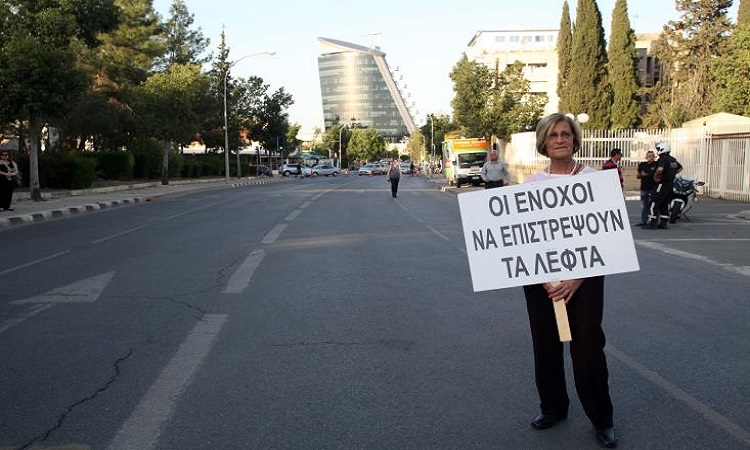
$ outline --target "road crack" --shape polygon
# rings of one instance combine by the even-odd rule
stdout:
[[[121,364],[133,355],[134,351],[131,347],[125,355],[115,360],[113,364],[114,373],[106,383],[89,396],[74,403],[66,408],[66,410],[59,416],[56,424],[47,431],[20,447],[19,450],[25,450],[36,444],[43,443],[51,437],[53,433],[63,426],[68,416],[78,407],[92,401],[98,396],[109,389],[115,383],[119,377],[121,372],[120,368]]]

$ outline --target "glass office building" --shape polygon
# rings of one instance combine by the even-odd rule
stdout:
[[[415,125],[409,109],[385,59],[385,54],[376,47],[372,48],[326,38],[318,38],[321,50],[318,63],[324,121],[326,130],[340,123],[349,123],[353,119],[362,125],[375,130],[389,143],[400,142],[414,131]]]

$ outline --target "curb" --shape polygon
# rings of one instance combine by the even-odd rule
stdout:
[[[85,204],[57,208],[25,214],[21,214],[0,218],[0,229],[21,225],[37,223],[82,214],[97,212],[102,210],[148,202],[155,198],[182,193],[181,192],[163,192],[147,195],[138,195],[135,191],[133,197],[114,200],[107,200],[84,203]],[[79,197],[89,195],[104,194],[129,190],[138,191],[136,190],[163,186],[160,182],[143,183],[79,190],[48,193],[42,193],[42,199],[50,200]],[[205,186],[198,186],[190,190],[220,188],[233,188],[245,186],[279,183],[287,181],[278,177],[253,179],[226,184],[221,180],[212,179],[208,180],[176,182],[166,186],[179,186],[203,184]],[[22,192],[19,198],[13,198],[20,203],[32,202],[27,191],[25,197]],[[205,185],[212,182],[211,186]]]
[[[68,216],[94,212],[106,209],[110,209],[121,206],[131,205],[149,200],[142,197],[136,197],[134,198],[93,203],[64,208],[55,209],[39,212],[8,217],[0,220],[0,227],[8,228],[12,226],[35,223],[66,217]]]

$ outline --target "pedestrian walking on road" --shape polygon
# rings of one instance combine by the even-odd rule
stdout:
[[[386,177],[391,186],[391,193],[393,198],[397,198],[398,188],[399,183],[401,175],[401,172],[398,159],[394,159],[391,164],[386,173]]]
[[[18,175],[18,169],[14,161],[10,160],[10,152],[4,150],[0,152],[0,211],[13,211],[11,207],[14,185],[14,180]]]
[[[657,167],[655,151],[651,150],[647,150],[645,157],[645,161],[643,161],[638,164],[636,177],[640,180],[640,197],[642,205],[641,216],[641,220],[638,226],[646,226],[648,222],[650,199],[650,195],[655,185],[654,174]]]
[[[510,177],[505,162],[499,158],[498,150],[492,149],[489,153],[489,159],[483,166],[480,173],[481,177],[485,184],[485,189],[500,187],[505,185]]]
[[[564,346],[559,337],[553,301],[565,301],[573,341],[569,343],[576,390],[584,411],[593,425],[597,441],[604,447],[613,448],[617,443],[613,422],[613,407],[609,390],[609,376],[606,357],[604,352],[605,336],[602,326],[604,298],[604,276],[586,278],[567,280],[557,283],[548,283],[524,286],[533,347],[536,385],[540,401],[540,413],[534,417],[531,423],[532,428],[539,430],[547,429],[566,419],[568,415],[569,403],[564,366]],[[540,181],[557,177],[573,176],[579,173],[593,173],[597,170],[577,162],[572,156],[580,149],[582,138],[581,129],[576,121],[560,113],[555,113],[540,120],[536,129],[536,148],[539,153],[549,158],[549,166],[541,172],[531,176],[526,182]]]

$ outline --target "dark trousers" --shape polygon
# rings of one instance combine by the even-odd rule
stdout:
[[[490,181],[485,181],[485,189],[488,189],[500,187],[504,186],[504,181],[502,180],[493,181],[489,180]]]
[[[604,348],[606,341],[601,324],[603,316],[603,304],[604,276],[586,278],[566,307],[570,325],[572,340],[569,344],[576,390],[585,413],[596,428],[608,428],[613,426],[613,407],[609,392],[608,369]],[[567,414],[569,403],[565,379],[564,364],[564,348],[558,334],[553,304],[542,285],[524,286],[534,351],[535,377],[541,412],[545,414]]]
[[[660,218],[663,223],[667,221],[669,217],[668,209],[672,194],[673,187],[673,183],[658,183],[651,193],[651,200],[649,208],[649,221],[656,221]]]
[[[650,195],[651,191],[647,190],[640,190],[640,197],[642,206],[641,215],[641,224],[648,224],[649,215],[650,199]]]
[[[8,180],[6,176],[0,176],[0,209],[6,209],[10,208],[12,200],[13,190],[13,185],[11,180]]]
[[[391,184],[391,189],[392,197],[395,198],[397,197],[398,187],[400,179],[398,178],[390,178],[389,180]]]

